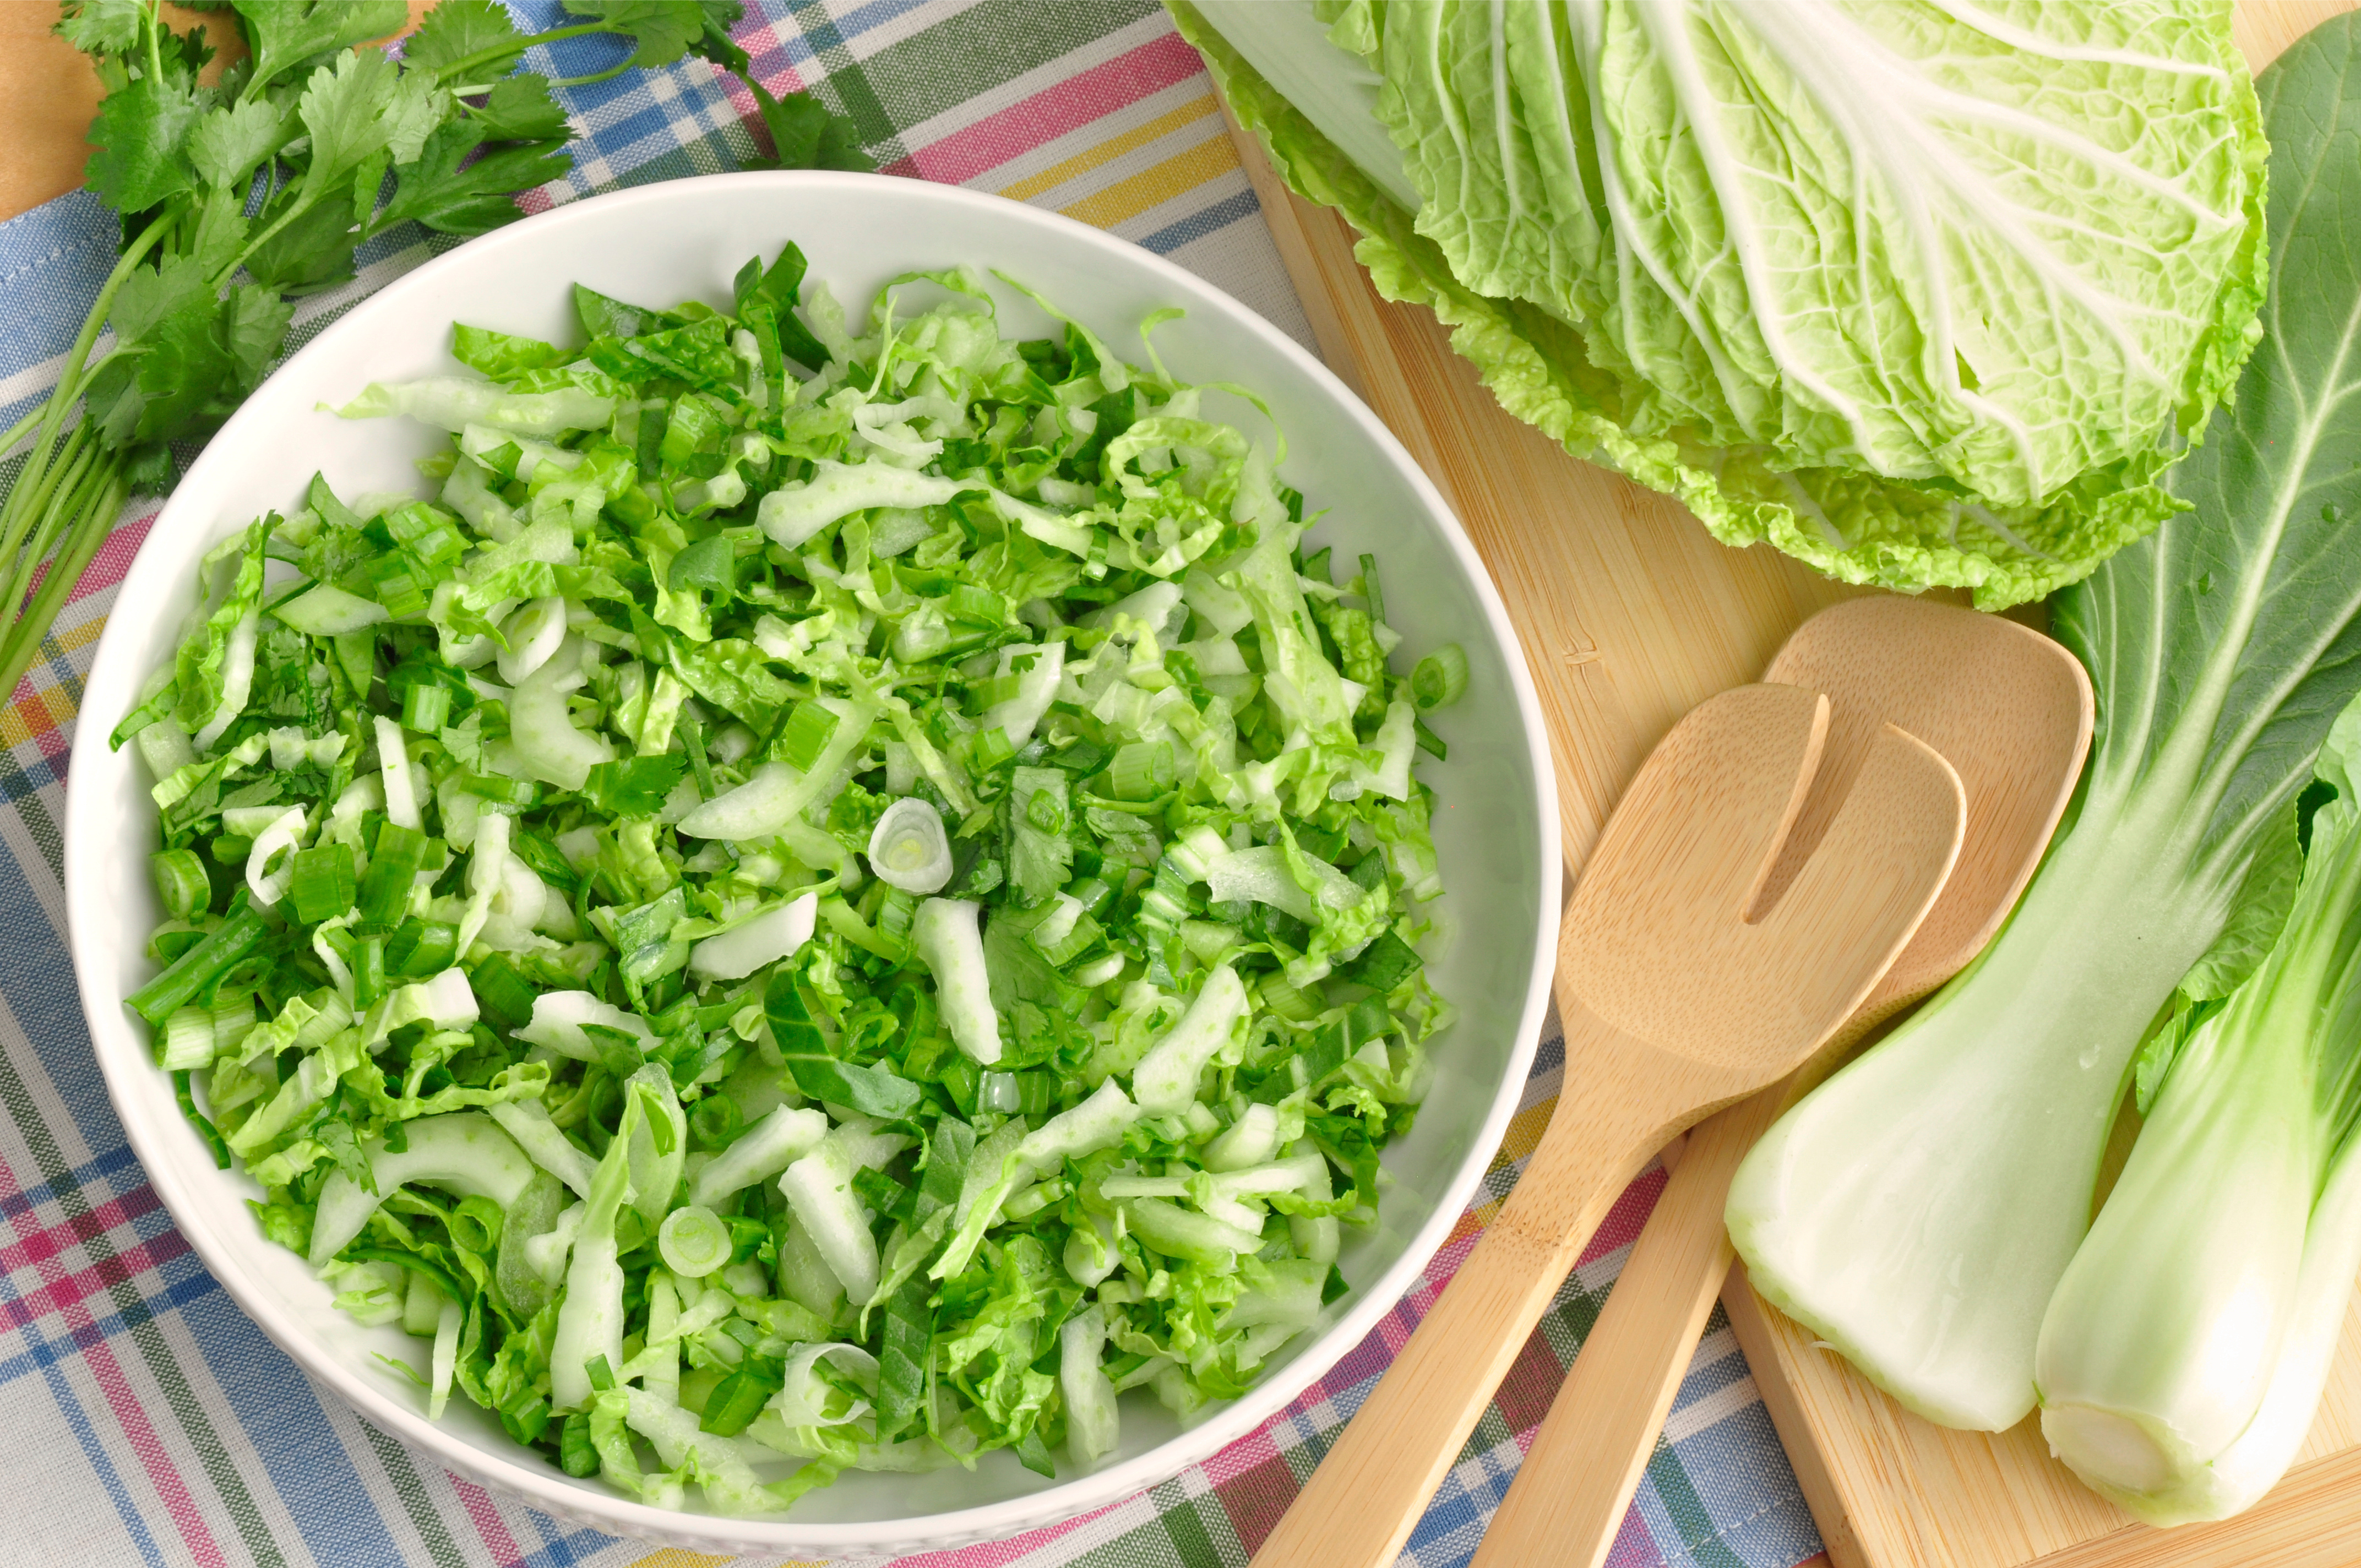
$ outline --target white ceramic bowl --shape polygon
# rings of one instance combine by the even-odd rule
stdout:
[[[612,1531],[726,1552],[900,1553],[1004,1536],[1104,1506],[1209,1456],[1279,1411],[1362,1339],[1418,1277],[1470,1198],[1519,1099],[1543,1018],[1560,892],[1554,785],[1536,697],[1487,571],[1430,484],[1390,434],[1326,369],[1262,318],[1175,265],[1077,223],[986,195],[884,177],[769,172],[679,180],[586,200],[520,222],[427,264],[361,303],[271,377],[206,447],[166,507],[120,591],[82,704],[64,859],[74,962],[95,1048],[131,1143],[183,1234],[240,1305],[297,1363],[377,1423],[445,1465],[556,1515]],[[1314,539],[1379,555],[1389,618],[1415,651],[1456,639],[1470,655],[1469,693],[1436,724],[1452,745],[1448,763],[1421,759],[1440,802],[1434,834],[1459,935],[1434,978],[1461,1015],[1435,1049],[1438,1080],[1411,1133],[1385,1154],[1395,1180],[1376,1232],[1350,1239],[1341,1263],[1353,1289],[1246,1395],[1183,1429],[1144,1395],[1126,1397],[1123,1447],[1093,1473],[1047,1481],[996,1453],[977,1468],[924,1477],[849,1475],[780,1517],[747,1520],[655,1509],[545,1464],[461,1398],[439,1424],[368,1353],[412,1349],[397,1328],[361,1329],[338,1310],[299,1257],[263,1239],[241,1201],[257,1191],[247,1177],[215,1170],[122,1000],[153,971],[141,951],[159,912],[145,865],[158,832],[135,748],[111,753],[103,740],[172,646],[204,550],[267,509],[291,510],[315,468],[346,494],[417,487],[412,463],[436,438],[403,421],[340,422],[315,406],[347,400],[368,381],[444,373],[453,319],[563,341],[572,334],[570,283],[657,305],[692,297],[726,304],[736,269],[793,239],[852,309],[898,272],[972,263],[1026,281],[1124,350],[1148,312],[1178,304],[1189,313],[1156,335],[1177,375],[1240,383],[1266,396],[1289,442],[1282,475],[1328,516]],[[1028,334],[1049,330],[1048,318],[1007,294],[1002,321]]]

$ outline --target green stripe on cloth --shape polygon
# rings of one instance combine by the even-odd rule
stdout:
[[[195,1396],[137,1285],[127,1275],[106,1285],[106,1299],[123,1320],[143,1366],[163,1394],[174,1420],[256,1563],[263,1568],[282,1568],[284,1558],[212,1421]],[[0,1051],[0,1105],[15,1127],[67,1223],[90,1217],[93,1210],[9,1052]],[[94,1269],[117,1260],[119,1255],[107,1230],[92,1227],[81,1245]]]
[[[384,1469],[406,1514],[438,1568],[468,1568],[468,1563],[429,1497],[408,1451],[373,1423],[362,1417],[357,1423],[369,1447]]]
[[[1040,4],[1038,0],[982,0],[933,27],[891,45],[859,64],[866,102],[875,107],[882,137],[939,116],[996,87],[1088,46],[1122,27],[1159,15],[1156,0],[1115,0],[1093,5]],[[873,134],[848,95],[847,105],[866,140]],[[832,82],[839,67],[824,53]]]

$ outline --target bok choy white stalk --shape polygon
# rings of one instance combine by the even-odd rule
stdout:
[[[2286,929],[2255,974],[2186,1034],[2123,1173],[2048,1304],[2036,1357],[2044,1431],[2054,1452],[2088,1484],[2137,1517],[2161,1526],[2225,1517],[2257,1500],[2285,1471],[2308,1432],[2329,1371],[2361,1258],[2361,1167],[2351,1135],[2361,1115],[2361,704],[2346,708],[2323,749],[2318,773],[2338,795],[2313,815],[2301,886]]]
[[[2263,319],[2271,342],[2249,362],[2234,403],[2169,479],[2191,507],[2053,601],[2053,629],[2092,670],[2100,723],[2076,810],[2008,925],[1977,961],[1899,1029],[1791,1111],[1751,1154],[1733,1184],[1727,1219],[1756,1287],[1912,1409],[1944,1424],[2002,1431],[2033,1409],[2035,1344],[2049,1298],[2088,1228],[2101,1161],[2136,1047],[2176,987],[2202,999],[2224,995],[2260,961],[2288,909],[2295,802],[2332,720],[2361,684],[2361,550],[2345,519],[2361,502],[2361,402],[2351,397],[2361,335],[2361,275],[2348,216],[2361,195],[2361,75],[2347,71],[2356,32],[2342,19],[2300,41],[2262,77],[2271,145],[2269,244],[2276,269]]]

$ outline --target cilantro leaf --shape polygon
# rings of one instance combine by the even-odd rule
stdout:
[[[171,257],[157,268],[134,269],[118,291],[110,315],[121,349],[134,348],[153,334],[160,322],[199,302],[210,303],[212,295],[203,269],[187,257]]]
[[[767,167],[795,170],[827,169],[862,172],[873,170],[875,165],[862,151],[855,128],[848,119],[831,114],[810,92],[796,93],[780,101],[750,75],[740,73],[754,97],[760,117],[771,137],[775,156]]]
[[[864,151],[852,121],[847,116],[834,115],[824,130],[814,156],[813,168],[852,172],[872,172],[877,165]]]
[[[450,101],[423,73],[404,76],[381,51],[346,52],[313,71],[299,101],[299,111],[312,139],[310,168],[305,180],[308,200],[347,177],[380,149],[390,149],[398,159],[415,159]]]
[[[417,30],[403,42],[403,59],[414,69],[444,74],[453,67],[466,63],[470,80],[488,80],[512,69],[526,46],[505,8],[492,0],[441,0],[426,15]]]
[[[565,9],[574,16],[598,21],[631,38],[636,47],[628,63],[640,69],[664,65],[678,60],[705,31],[706,14],[697,0],[565,0]]]
[[[206,192],[199,206],[196,222],[184,241],[185,253],[201,263],[207,277],[217,277],[236,260],[253,227],[243,213],[248,192],[243,186],[214,186]]]
[[[405,0],[235,0],[254,53],[254,81],[266,82],[306,60],[399,31],[409,20]]]
[[[242,285],[231,291],[222,318],[225,338],[237,367],[236,382],[241,396],[258,386],[278,354],[291,323],[293,306],[272,291],[260,285]]]
[[[216,426],[261,379],[283,340],[292,308],[270,288],[247,284],[216,300],[201,264],[190,258],[172,258],[162,274],[141,268],[127,280],[115,312],[121,348],[92,381],[88,402],[103,433],[116,446],[196,435]],[[132,296],[126,323],[126,296]]]
[[[617,817],[645,817],[656,812],[685,773],[687,759],[678,754],[663,754],[593,764],[581,794],[595,808]]]
[[[207,185],[225,188],[241,185],[261,162],[285,144],[293,129],[281,106],[261,97],[240,102],[203,116],[189,134],[188,153],[194,170]]]
[[[141,0],[79,0],[57,24],[56,31],[77,49],[91,54],[123,54],[130,52],[139,42],[146,9]]]
[[[553,98],[547,78],[529,72],[504,79],[494,85],[482,106],[468,106],[467,115],[482,127],[487,140],[514,139],[519,140],[567,139],[572,134],[565,111]]]
[[[373,224],[373,232],[411,218],[437,232],[471,236],[482,234],[522,216],[512,194],[563,177],[570,165],[557,151],[559,141],[532,141],[499,148],[462,169],[460,164],[488,138],[480,123],[455,122],[442,126],[428,137],[416,160],[396,166],[397,193]]]
[[[142,76],[111,92],[102,102],[89,135],[95,149],[85,166],[85,180],[99,195],[126,214],[142,212],[194,185],[195,175],[189,159],[188,137],[206,109],[205,93],[173,77]]]
[[[360,237],[353,229],[351,209],[340,201],[323,201],[302,211],[247,257],[247,268],[257,280],[289,291],[311,291],[352,276],[352,254]]]

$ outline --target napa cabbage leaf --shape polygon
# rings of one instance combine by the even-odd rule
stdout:
[[[2253,88],[2230,37],[2228,4],[2103,5],[1668,5],[1626,0],[1554,5],[1171,3],[1171,9],[1290,184],[1350,218],[1379,291],[1434,309],[1506,408],[1587,457],[1682,499],[1725,543],[1765,541],[1840,579],[1903,589],[1961,586],[1997,609],[2077,581],[2175,508],[2157,478],[2207,417],[2252,345],[2264,276],[2264,144]]]

